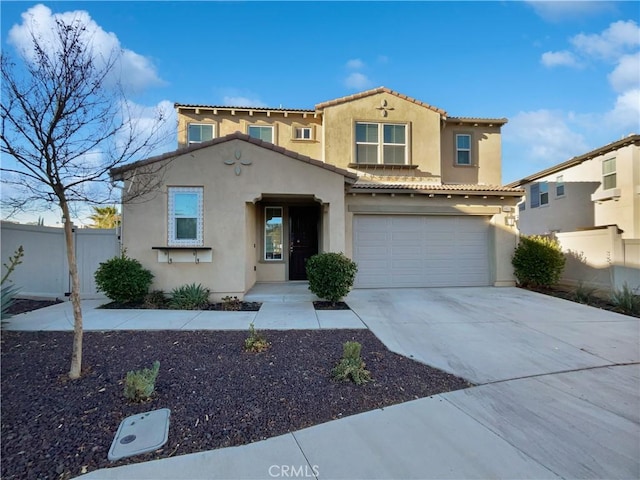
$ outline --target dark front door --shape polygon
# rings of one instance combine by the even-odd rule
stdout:
[[[289,269],[289,280],[307,280],[305,264],[308,258],[318,253],[318,236],[319,208],[316,206],[304,206],[302,207],[289,207],[289,222],[290,230],[289,234],[290,246]]]

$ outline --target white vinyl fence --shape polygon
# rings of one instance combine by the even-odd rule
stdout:
[[[69,295],[71,286],[64,233],[62,228],[16,224],[7,222],[1,222],[0,229],[2,264],[6,264],[21,244],[24,250],[22,264],[18,265],[10,277],[11,282],[21,288],[18,297],[56,297],[62,299]],[[100,263],[119,254],[120,249],[118,235],[116,229],[84,229],[74,228],[74,241],[80,281],[80,293],[82,298],[105,298],[102,294],[97,292],[94,280],[94,274]],[[6,268],[2,266],[2,273],[6,272]]]

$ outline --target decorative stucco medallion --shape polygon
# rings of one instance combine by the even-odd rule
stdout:
[[[395,108],[388,106],[387,99],[382,99],[380,102],[380,106],[375,108],[380,111],[383,117],[387,117],[389,111],[395,110],[393,109]]]
[[[225,164],[231,166],[235,165],[234,171],[237,177],[241,174],[241,166],[248,166],[252,165],[252,161],[248,160],[241,160],[242,152],[239,150],[235,150],[234,155],[235,159],[225,160],[224,161]],[[239,164],[235,163],[239,162]]]

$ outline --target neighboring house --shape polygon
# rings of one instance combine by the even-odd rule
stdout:
[[[305,262],[312,254],[325,251],[343,252],[359,264],[355,287],[400,287],[514,285],[510,260],[516,243],[515,208],[523,193],[521,189],[501,187],[501,128],[507,120],[451,117],[442,110],[383,87],[319,104],[308,110],[273,108],[178,105],[178,150],[112,170],[113,180],[125,182],[123,192],[135,191],[147,168],[163,165],[163,189],[136,203],[125,203],[122,210],[122,241],[128,255],[138,259],[154,273],[154,288],[168,290],[186,283],[199,283],[210,288],[215,296],[242,295],[257,282],[277,282],[306,279]]]
[[[562,244],[565,251],[571,254],[565,279],[571,282],[585,282],[604,287],[619,286],[625,282],[640,286],[640,135],[634,134],[509,184],[506,187],[525,189],[526,194],[519,206],[518,228],[522,234],[555,234]]]

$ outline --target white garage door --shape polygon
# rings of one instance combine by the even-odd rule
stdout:
[[[358,272],[355,283],[355,287],[425,287],[448,286],[480,286],[489,285],[489,246],[488,241],[489,217],[472,216],[355,215],[354,220],[354,259],[358,265]]]

